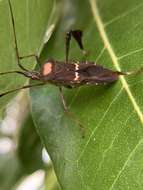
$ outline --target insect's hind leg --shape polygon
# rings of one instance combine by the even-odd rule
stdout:
[[[68,62],[69,54],[70,45],[71,37],[73,37],[76,41],[79,47],[82,51],[83,54],[86,58],[87,54],[87,53],[84,48],[82,40],[83,32],[80,30],[70,30],[70,31],[66,33],[66,62]]]

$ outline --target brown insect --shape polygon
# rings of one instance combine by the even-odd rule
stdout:
[[[40,83],[29,85],[23,86],[19,88],[13,89],[3,93],[0,96],[1,97],[12,92],[22,89],[38,86],[44,85],[50,83],[55,85],[59,87],[63,105],[65,110],[67,110],[67,108],[63,95],[62,91],[62,87],[72,88],[74,87],[78,87],[82,85],[103,85],[111,83],[117,81],[120,75],[126,75],[135,74],[141,72],[142,72],[142,68],[136,71],[132,72],[128,72],[126,73],[118,71],[113,71],[102,66],[98,65],[97,66],[95,62],[88,61],[78,62],[73,62],[68,60],[70,44],[71,37],[73,37],[76,41],[85,56],[86,52],[84,49],[82,41],[82,31],[80,30],[73,30],[69,31],[66,35],[66,60],[62,62],[61,61],[53,60],[48,60],[44,63],[39,71],[31,71],[26,69],[20,62],[21,59],[29,57],[35,57],[37,61],[37,64],[40,64],[38,56],[34,54],[25,56],[23,57],[19,56],[19,53],[17,43],[16,35],[14,18],[12,10],[12,6],[10,0],[8,0],[9,4],[12,22],[16,50],[16,54],[18,65],[19,66],[21,70],[17,71],[11,71],[0,73],[0,75],[2,75],[12,73],[16,73],[32,79],[32,80],[36,80],[41,82]]]

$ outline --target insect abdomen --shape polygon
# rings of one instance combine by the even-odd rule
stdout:
[[[121,73],[119,72],[113,71],[105,68],[99,65],[89,64],[86,65],[88,66],[83,65],[85,66],[80,65],[78,72],[80,77],[79,77],[82,82],[83,83],[90,84],[94,84],[98,85],[103,84],[107,84],[113,82],[115,82],[118,78]]]

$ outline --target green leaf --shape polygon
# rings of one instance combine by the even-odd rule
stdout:
[[[43,169],[44,168],[44,164],[42,160],[42,150],[43,146],[42,145],[39,137],[37,133],[34,125],[33,120],[30,114],[29,114],[21,128],[19,138],[17,151],[18,157],[24,172],[27,174],[30,174],[34,172],[39,169]]]
[[[62,189],[65,190],[69,189],[72,190],[78,189],[87,190],[99,189],[97,190],[108,190],[143,189],[143,159],[142,155],[143,149],[143,103],[142,98],[143,94],[142,83],[142,75],[122,77],[115,84],[100,87],[83,87],[71,90],[64,89],[64,95],[71,112],[75,114],[85,128],[85,138],[82,138],[78,123],[64,112],[60,99],[58,88],[53,86],[41,87],[31,90],[32,112],[35,121],[40,135],[52,159],[56,174]],[[110,0],[91,0],[87,1],[75,0],[65,2],[64,16],[56,32],[49,42],[47,49],[47,58],[52,57],[60,60],[64,60],[64,37],[65,28],[81,28],[84,32],[84,43],[86,48],[91,53],[87,60],[93,60],[106,67],[116,70],[129,71],[142,67],[143,49],[143,25],[142,21],[143,15],[143,4],[141,0],[136,1],[126,0],[122,1]],[[81,60],[82,55],[73,41],[71,48],[70,59],[76,60]]]
[[[59,184],[58,184],[56,175],[55,174],[54,170],[52,166],[48,166],[47,169],[47,173],[44,187],[46,187],[43,189],[50,190],[60,190]]]
[[[5,154],[1,154],[0,157],[0,190],[8,190],[12,189],[12,188],[17,182],[18,181],[21,179],[22,175],[24,175],[24,174],[21,167],[19,160],[18,161],[17,156],[13,153],[12,152]]]
[[[58,16],[55,10],[55,2],[57,1],[47,0],[36,1],[34,0],[27,1],[25,0],[21,1],[17,0],[11,0],[12,8],[15,22],[16,36],[18,43],[18,47],[20,56],[22,56],[35,53],[35,54],[39,54],[40,48],[43,44],[43,39],[48,25],[50,27],[56,25],[56,19]],[[9,7],[8,0],[1,0],[0,3],[0,43],[0,72],[3,72],[15,70],[19,70],[15,54],[15,50],[14,37],[11,18]],[[27,78],[16,74],[11,74],[7,75],[0,75],[0,94],[8,90],[16,88],[23,85],[27,80]],[[35,61],[32,57],[32,59],[27,59],[24,61],[22,61],[23,66],[30,69],[34,68]],[[13,97],[13,93],[1,98],[0,101],[1,109],[5,106],[9,99]],[[51,29],[48,34],[50,35]],[[53,15],[55,16],[53,20]]]

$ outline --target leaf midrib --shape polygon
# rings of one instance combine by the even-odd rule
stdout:
[[[89,0],[91,7],[93,15],[95,21],[101,38],[109,54],[109,56],[110,56],[114,66],[115,66],[116,69],[120,71],[121,70],[120,67],[117,56],[116,55],[111,45],[105,30],[104,25],[100,16],[98,8],[96,2],[96,0]],[[129,98],[134,109],[138,116],[141,123],[142,125],[143,123],[143,114],[133,95],[125,78],[123,77],[125,76],[120,76],[120,80]]]

